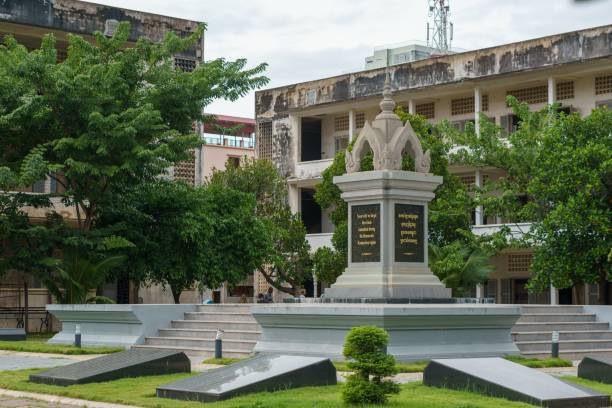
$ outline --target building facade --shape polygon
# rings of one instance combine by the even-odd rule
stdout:
[[[506,103],[506,95],[513,95],[534,109],[544,108],[547,104],[559,103],[564,111],[587,115],[596,107],[604,105],[612,108],[612,25],[608,25],[483,49],[441,56],[395,65],[389,68],[396,103],[405,106],[410,113],[420,114],[434,124],[446,120],[462,131],[468,121],[473,123],[479,132],[477,119],[482,112],[509,134],[516,129],[518,121]],[[379,111],[378,105],[385,78],[385,68],[379,68],[264,90],[256,92],[257,154],[259,158],[271,160],[288,181],[290,208],[300,213],[308,231],[308,239],[313,249],[325,245],[329,246],[333,228],[328,216],[313,200],[314,187],[321,181],[321,172],[331,164],[335,153],[345,148],[367,121],[372,121]],[[508,249],[492,260],[496,267],[486,285],[475,288],[475,296],[495,298],[498,303],[573,303],[572,291],[552,289],[546,293],[530,295],[524,287],[530,275],[531,250]],[[473,233],[488,234],[507,224],[515,235],[521,235],[530,228],[529,223],[512,223],[494,216],[485,216],[482,207],[473,210]],[[452,166],[451,171],[465,183],[480,186],[488,179],[504,176],[494,169],[480,169]],[[585,303],[595,303],[597,291],[596,287],[585,287]]]
[[[373,55],[366,57],[364,67],[366,70],[370,69],[383,68],[387,66],[395,65],[426,59],[435,53],[435,49],[426,45],[415,43],[409,43],[405,44],[398,44],[380,47],[378,47],[374,50]]]

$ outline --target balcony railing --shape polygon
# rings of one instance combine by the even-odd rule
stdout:
[[[532,223],[507,223],[503,224],[474,225],[471,227],[473,234],[480,236],[485,235],[489,235],[499,231],[502,226],[506,226],[510,228],[510,233],[512,236],[512,238],[520,238],[526,233],[530,231]]]
[[[295,177],[299,179],[309,179],[320,178],[323,171],[329,167],[333,161],[332,157],[331,159],[313,160],[315,161],[297,162],[295,170]]]
[[[306,234],[306,238],[310,245],[312,253],[319,248],[325,246],[332,247],[331,238],[332,240],[333,233],[319,233],[315,234]]]
[[[254,136],[241,136],[225,135],[205,133],[203,136],[205,143],[209,145],[220,145],[225,146],[247,148],[251,148],[251,149],[255,147],[255,140]]]

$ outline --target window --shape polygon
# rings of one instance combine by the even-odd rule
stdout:
[[[334,118],[334,130],[335,132],[344,131],[348,131],[349,129],[349,115],[341,115],[343,116],[338,116]]]
[[[454,99],[451,100],[451,115],[458,115],[472,113],[475,111],[474,102],[474,98],[470,96],[471,97],[466,97]]]
[[[341,136],[335,138],[335,152],[344,151],[348,146],[348,136]]]
[[[190,185],[195,186],[195,164],[196,166],[195,157],[195,151],[191,150],[190,153],[190,158],[184,161],[177,163],[174,168],[174,180],[182,180]]]
[[[608,75],[604,76],[600,76],[595,78],[595,94],[597,95],[601,94],[612,93],[612,75]]]
[[[475,184],[475,174],[468,174],[464,175],[459,175],[457,176],[462,183],[467,186],[474,186]]]
[[[415,104],[415,113],[424,117],[428,119],[430,119],[434,118],[435,114],[435,104],[434,102],[431,102],[427,103]]]
[[[516,132],[518,129],[520,121],[518,117],[512,113],[508,115],[502,115],[500,118],[500,124],[502,131],[502,135],[507,135]]]
[[[365,123],[365,114],[364,112],[360,112],[355,115],[355,120],[356,124],[355,125],[356,129],[362,129]]]
[[[261,122],[258,126],[258,133],[257,138],[258,142],[257,155],[259,159],[263,159],[272,160],[272,122]]]
[[[556,99],[558,100],[562,100],[574,98],[574,82],[572,81],[566,81],[564,82],[558,82],[556,85]]]
[[[607,107],[607,109],[612,110],[612,100],[607,100],[603,101],[600,101],[596,102],[596,107]]]
[[[517,89],[507,91],[507,95],[512,95],[520,101],[529,104],[546,103],[548,99],[547,90],[547,85],[533,87]]]
[[[45,193],[45,180],[39,180],[32,185],[32,192],[37,193]]]
[[[489,102],[488,95],[482,95],[481,98],[481,111],[488,111],[489,109]]]
[[[229,156],[227,160],[227,164],[226,167],[238,168],[240,165],[240,157]]]
[[[178,68],[186,72],[190,72],[196,69],[197,62],[194,60],[182,58],[176,58],[175,56],[174,61],[175,68]]]
[[[509,254],[507,257],[507,264],[508,272],[517,272],[522,273],[529,272],[530,267],[532,260],[532,253],[525,253],[523,254]]]
[[[466,119],[468,120],[464,120],[456,121],[452,122],[452,124],[455,128],[461,132],[465,132],[466,128],[466,124],[469,122],[473,124],[475,123],[475,120],[473,119]]]

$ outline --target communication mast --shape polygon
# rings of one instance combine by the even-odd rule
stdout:
[[[437,55],[441,55],[448,54],[451,49],[451,44],[453,37],[453,23],[449,21],[450,9],[449,4],[450,0],[428,0],[428,15],[429,19],[427,23],[427,45],[434,49],[434,53]]]

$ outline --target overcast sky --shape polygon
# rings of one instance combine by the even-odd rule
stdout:
[[[93,0],[98,3],[206,22],[208,27],[205,39],[205,56],[206,60],[221,57],[232,59],[246,57],[251,65],[265,62],[269,64],[267,74],[271,81],[267,87],[279,86],[363,69],[364,60],[377,46],[413,40],[426,40],[427,0],[222,0]],[[454,46],[469,50],[612,23],[612,0],[597,0],[576,2],[572,0],[450,0],[451,20],[454,24]],[[205,110],[209,113],[254,117],[254,94],[235,102],[218,101]]]

